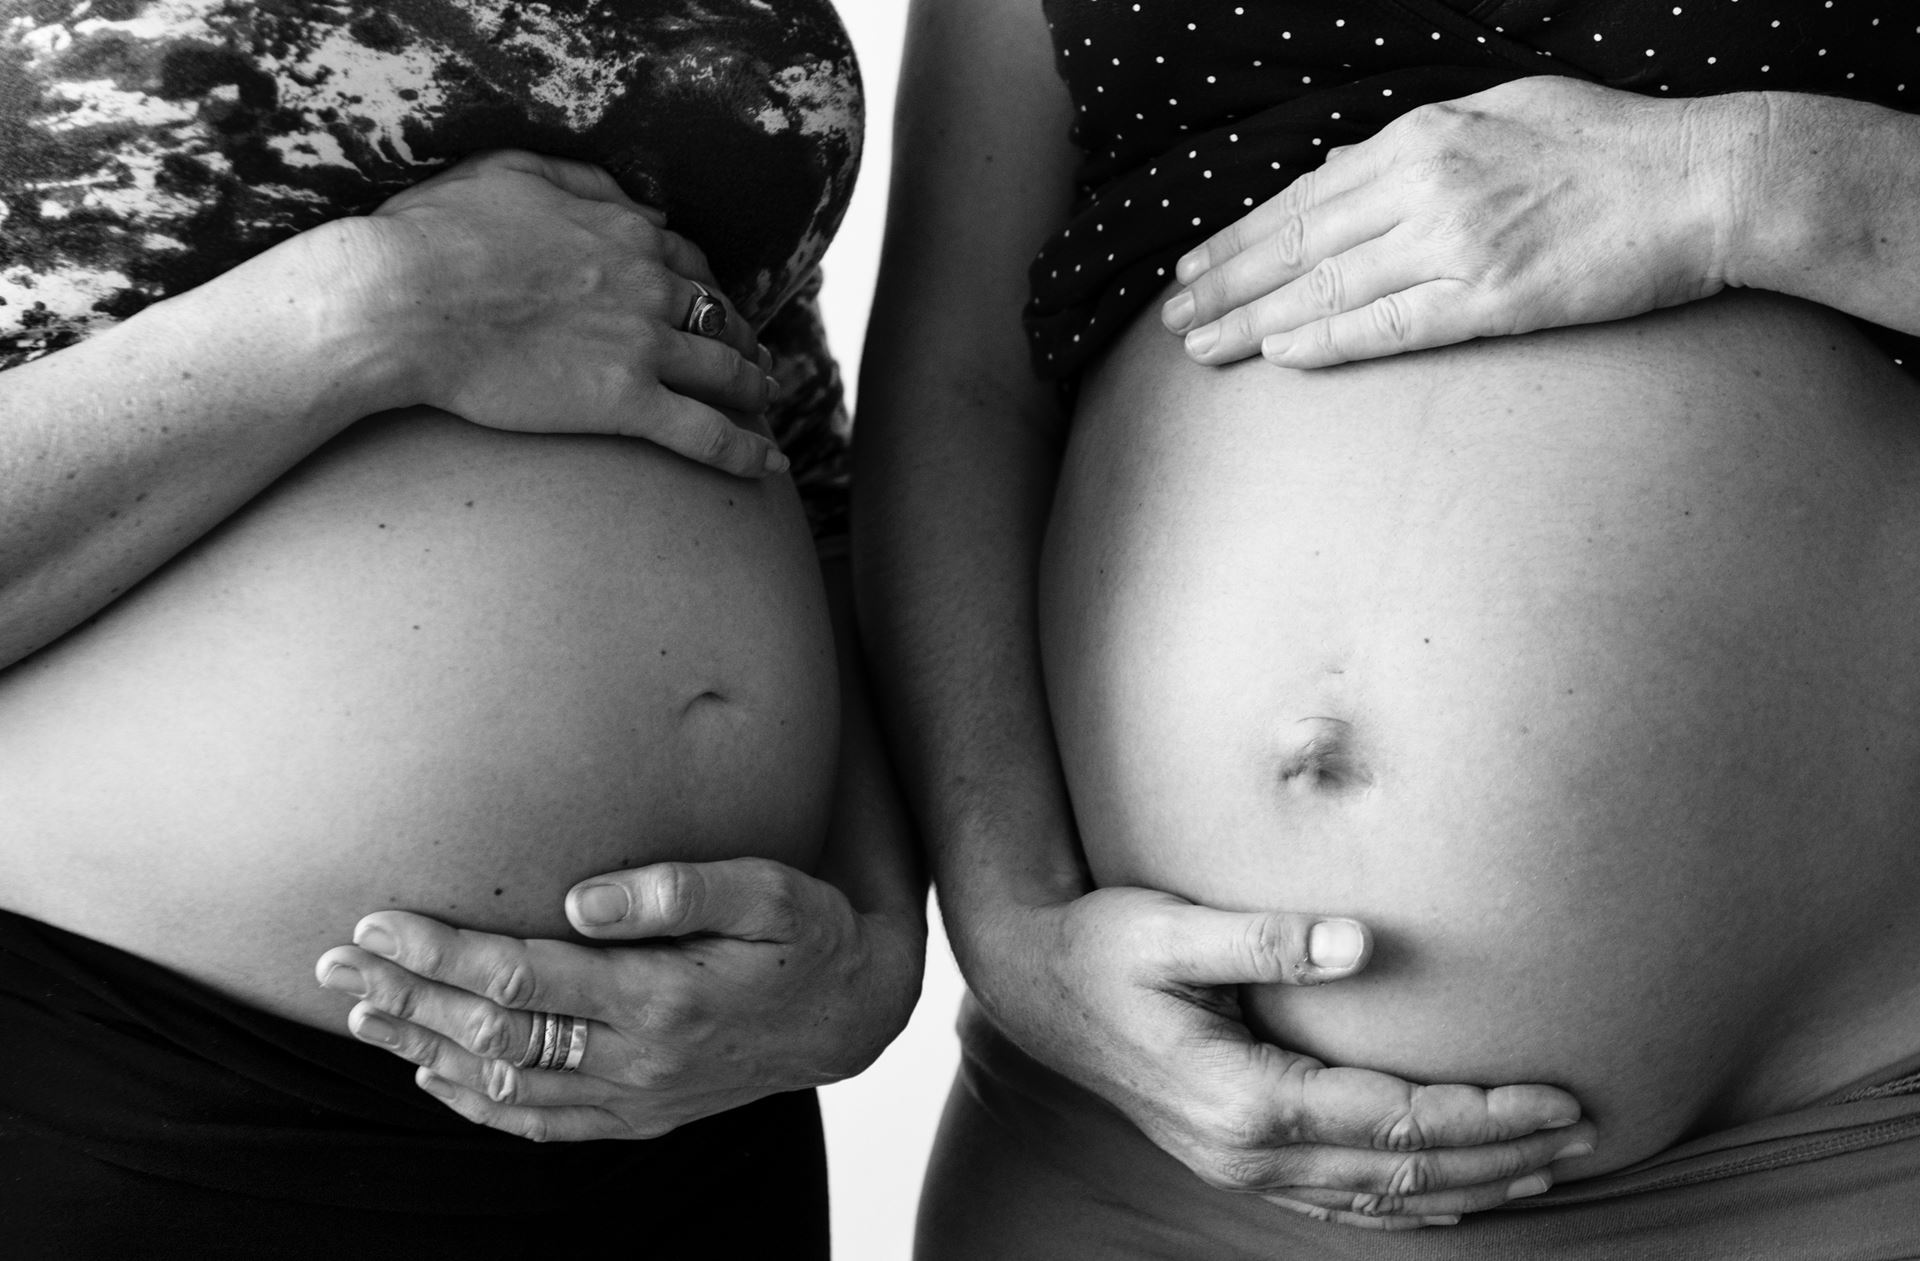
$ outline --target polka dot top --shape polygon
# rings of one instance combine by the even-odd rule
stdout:
[[[1177,257],[1320,163],[1327,149],[1364,140],[1403,112],[1533,74],[1563,74],[1650,96],[1691,96],[1768,89],[1835,95],[1920,112],[1920,8],[1893,0],[1373,0],[1043,0],[1060,73],[1075,103],[1072,138],[1082,154],[1077,205],[1069,223],[1045,245],[1032,266],[1026,320],[1035,368],[1042,377],[1069,383],[1169,283]],[[1920,371],[1920,340],[1882,329],[1876,334],[1909,371]]]

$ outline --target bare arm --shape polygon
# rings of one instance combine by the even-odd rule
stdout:
[[[200,287],[169,299],[72,347],[0,374],[0,667],[21,659],[89,617],[214,526],[322,443],[369,413],[412,404],[437,405],[483,425],[643,435],[733,472],[759,474],[780,461],[766,437],[733,424],[716,408],[762,411],[768,391],[750,331],[734,317],[731,346],[676,330],[694,280],[713,280],[697,250],[661,226],[659,216],[626,200],[603,171],[525,154],[498,154],[465,163],[391,200],[372,218],[341,220],[292,239]]]
[[[1533,1133],[1579,1116],[1573,1100],[1545,1087],[1417,1087],[1376,1073],[1332,1068],[1254,1041],[1238,1019],[1231,988],[1239,981],[1333,981],[1365,966],[1364,928],[1292,913],[1233,914],[1141,889],[1089,889],[1049,723],[1036,635],[1038,558],[1065,428],[1050,389],[1030,374],[1020,322],[1028,261],[1069,208],[1074,158],[1065,141],[1070,106],[1053,72],[1039,7],[1020,0],[918,0],[911,13],[896,132],[896,172],[881,279],[864,359],[855,471],[856,573],[862,618],[898,765],[925,838],[957,956],[980,1003],[1023,1049],[1105,1097],[1207,1181],[1366,1224],[1416,1225],[1506,1200],[1514,1182],[1585,1138],[1585,1130]]]
[[[1920,117],[1854,101],[1803,94],[1769,92],[1714,98],[1707,103],[1728,113],[1726,161],[1729,171],[1727,250],[1721,270],[1730,284],[1773,290],[1814,301],[1904,332],[1920,335]]]
[[[65,350],[0,375],[0,664],[18,660],[88,617],[231,514],[261,488],[359,417],[395,404],[399,364],[368,331],[337,275],[351,264],[352,246],[345,232],[322,230],[294,239],[200,288],[178,296]]]

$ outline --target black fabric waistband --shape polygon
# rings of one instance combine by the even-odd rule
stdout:
[[[763,1166],[771,1145],[800,1153],[797,1181],[823,1179],[817,1104],[811,1092],[775,1096],[647,1142],[617,1141],[539,1145],[468,1123],[414,1088],[410,1066],[384,1052],[246,1007],[146,959],[13,913],[0,913],[0,1129],[29,1133],[137,1173],[250,1196],[395,1212],[478,1216],[553,1212],[580,1205],[630,1201],[637,1188],[652,1187],[671,1198],[677,1185],[732,1182],[728,1169]]]

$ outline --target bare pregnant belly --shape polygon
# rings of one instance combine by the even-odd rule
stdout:
[[[526,935],[566,936],[562,894],[577,878],[646,861],[760,855],[809,866],[823,837],[837,743],[837,689],[831,635],[810,542],[790,486],[726,479],[640,441],[500,434],[424,410],[365,420],[98,618],[0,678],[0,901],[14,909],[143,954],[278,1013],[336,1029],[345,1004],[313,985],[312,961],[369,910],[403,906],[467,926]]]
[[[1145,317],[1086,383],[1060,485],[1042,581],[1047,680],[1083,843],[1101,883],[1155,886],[1213,905],[1356,915],[1377,930],[1377,955],[1365,977],[1319,990],[1249,990],[1250,1022],[1273,1041],[1328,1059],[1435,1081],[1562,1083],[1600,1124],[1601,1148],[1578,1173],[1622,1166],[1696,1131],[1806,1103],[1920,1053],[1920,389],[1831,313],[1760,294],[1731,296],[1630,322],[1486,342],[1304,375],[1256,363],[1222,371],[1197,368]]]

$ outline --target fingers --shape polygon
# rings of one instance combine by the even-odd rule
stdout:
[[[1301,223],[1310,211],[1362,185],[1370,176],[1371,164],[1354,159],[1369,148],[1363,144],[1345,148],[1345,162],[1326,164],[1297,178],[1292,184],[1184,255],[1176,264],[1175,277],[1180,283],[1190,285],[1211,269],[1219,266],[1253,246],[1295,230],[1288,225]]]
[[[1554,1185],[1554,1171],[1548,1167],[1482,1184],[1426,1194],[1391,1196],[1373,1192],[1347,1192],[1318,1187],[1292,1187],[1264,1196],[1274,1203],[1316,1216],[1331,1212],[1338,1220],[1357,1219],[1358,1224],[1407,1224],[1431,1225],[1450,1224],[1460,1216],[1544,1193]]]
[[[1256,300],[1274,294],[1331,261],[1342,260],[1350,270],[1355,266],[1349,253],[1389,233],[1399,223],[1399,213],[1373,190],[1358,190],[1318,206],[1277,217],[1268,212],[1269,225],[1242,248],[1197,274],[1187,289],[1173,296],[1162,308],[1162,323],[1171,331],[1184,334],[1196,359],[1219,337],[1221,355],[1240,359],[1258,351],[1259,335],[1234,337],[1239,330],[1234,317]],[[1266,324],[1261,331],[1280,331],[1291,324]],[[1269,210],[1263,206],[1248,218]],[[1314,317],[1330,312],[1315,310]]]
[[[657,1137],[672,1127],[666,1127],[655,1133],[639,1132],[609,1111],[595,1106],[527,1106],[499,1102],[459,1082],[444,1078],[424,1067],[416,1073],[416,1084],[466,1120],[537,1142]]]
[[[1277,366],[1304,369],[1357,361],[1465,341],[1488,332],[1479,321],[1466,284],[1455,280],[1430,280],[1377,298],[1356,309],[1323,318],[1290,331],[1270,333],[1261,340],[1261,356]]]
[[[1285,1194],[1262,1197],[1275,1205],[1317,1220],[1345,1226],[1382,1231],[1400,1231],[1457,1225],[1460,1219],[1457,1214],[1370,1216],[1321,1204],[1306,1195]]]
[[[414,987],[435,983],[514,1011],[557,1011],[605,1020],[611,1003],[616,1008],[625,1001],[629,984],[645,984],[650,961],[631,956],[615,961],[604,951],[552,940],[530,941],[450,927],[427,917],[404,912],[384,911],[367,916],[354,929],[359,954],[345,955],[341,947],[321,957],[322,983],[327,984],[325,969],[342,962],[359,968],[368,987],[384,983],[382,1005],[405,1020],[417,1013],[446,1011],[426,1005],[429,990]],[[453,1032],[467,1027],[461,1020],[448,1019],[445,1027]],[[390,971],[374,966],[379,959],[396,966]]]
[[[758,478],[785,473],[790,463],[771,439],[737,422],[708,404],[668,388],[656,389],[648,400],[634,405],[632,414],[645,419],[645,426],[630,431],[630,436],[646,438],[700,464],[743,478]]]
[[[1592,1152],[1592,1126],[1582,1122],[1563,1131],[1543,1131],[1510,1141],[1465,1148],[1438,1148],[1416,1151],[1389,1151],[1307,1142],[1252,1148],[1220,1159],[1201,1171],[1204,1178],[1221,1189],[1303,1198],[1320,1206],[1372,1216],[1431,1216],[1473,1211],[1545,1191],[1552,1179],[1541,1182],[1532,1177],[1559,1159],[1573,1159]]]
[[[1204,986],[1267,983],[1317,985],[1351,976],[1364,969],[1371,953],[1371,938],[1365,926],[1350,919],[1281,912],[1230,912],[1192,905],[1166,905],[1153,918],[1142,917],[1141,929],[1159,941],[1156,952],[1170,970],[1172,979]]]
[[[757,414],[769,407],[774,393],[774,383],[756,360],[745,358],[730,342],[679,330],[664,339],[660,348],[659,381],[676,392],[718,408]],[[748,354],[758,355],[758,347],[749,340]],[[729,329],[739,321],[730,319]]]
[[[595,878],[571,889],[565,902],[569,919],[581,933],[601,939],[632,939],[710,933],[747,941],[792,942],[799,938],[814,907],[823,905],[814,879],[782,864],[763,859],[740,859],[709,863],[663,863]]]
[[[1504,1142],[1538,1131],[1564,1130],[1580,1118],[1579,1104],[1567,1093],[1544,1085],[1504,1086],[1491,1091],[1464,1084],[1418,1085],[1384,1073],[1354,1068],[1329,1068],[1270,1047],[1266,1074],[1272,1079],[1277,1109],[1270,1127],[1278,1134],[1295,1140],[1401,1152],[1440,1147],[1463,1148]],[[1470,1180],[1483,1181],[1496,1176],[1497,1171]]]
[[[722,333],[716,341],[731,348],[749,362],[759,362],[760,350],[752,324],[741,315],[727,295],[722,293],[703,252],[684,237],[670,230],[662,229],[657,233],[657,245],[663,262],[676,274],[704,287],[710,295],[723,303],[728,315]],[[685,316],[697,291],[690,284],[686,290],[687,301],[681,305],[672,326],[684,330]]]

